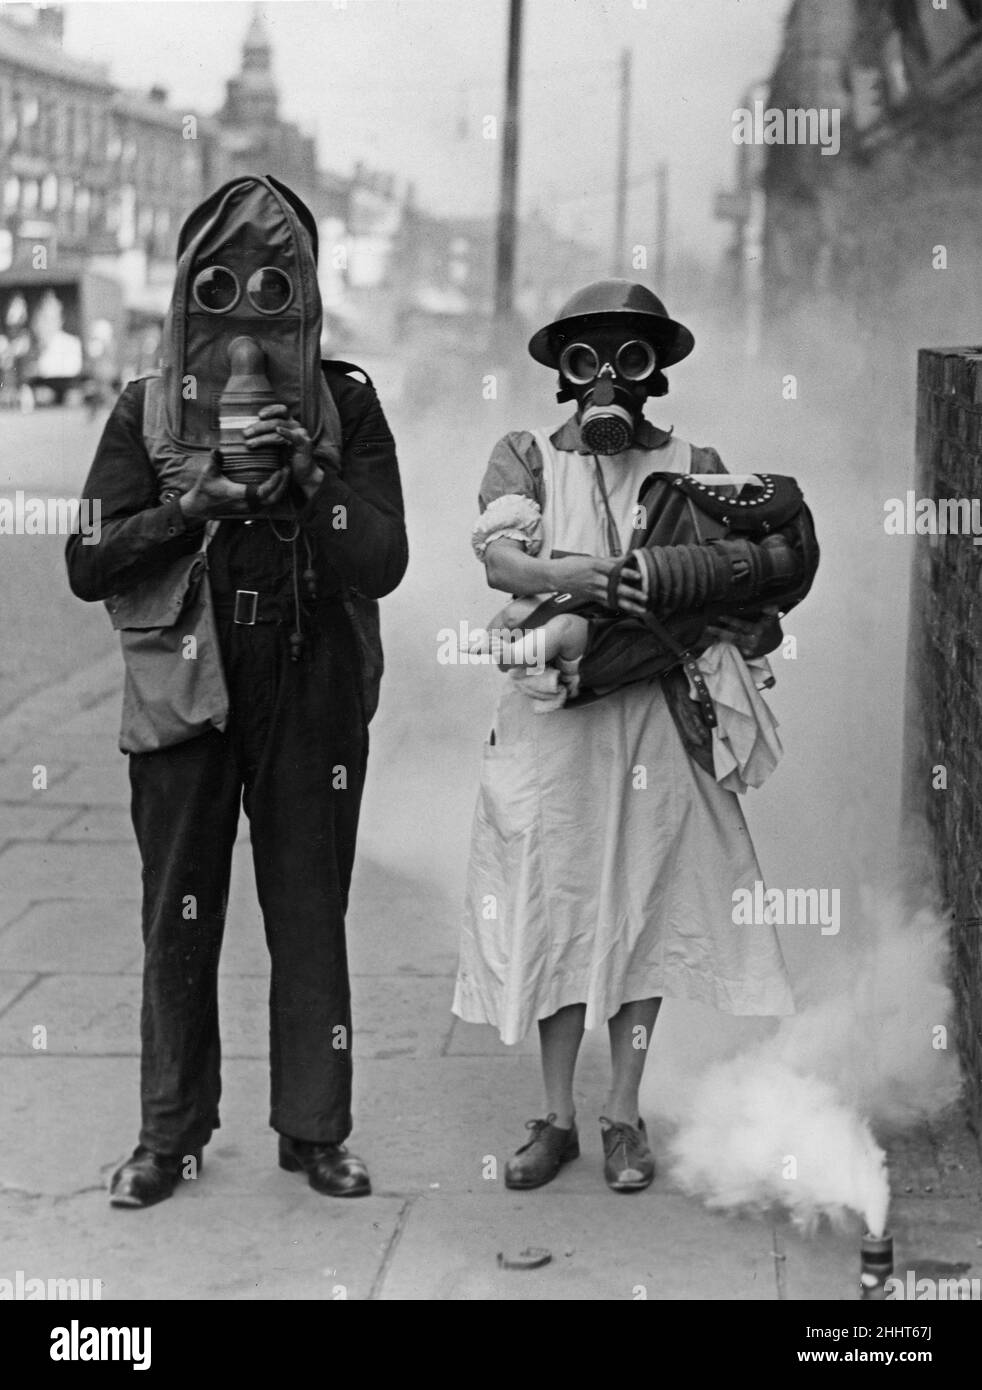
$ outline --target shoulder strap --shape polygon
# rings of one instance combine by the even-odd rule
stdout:
[[[162,378],[158,372],[144,377],[144,393],[142,431],[145,444],[150,439],[159,438],[165,428],[164,411],[164,395]]]

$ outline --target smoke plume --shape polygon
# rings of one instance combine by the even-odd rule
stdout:
[[[710,1067],[692,1089],[672,1145],[676,1179],[685,1190],[703,1196],[709,1207],[764,1209],[776,1205],[786,1208],[799,1227],[810,1231],[822,1215],[839,1224],[850,1210],[862,1213],[872,1234],[885,1230],[889,1197],[885,1155],[874,1139],[874,1127],[886,1132],[938,1113],[956,1098],[959,1074],[947,1031],[952,999],[945,980],[946,939],[944,922],[927,909],[906,913],[895,895],[866,891],[861,906],[864,945],[853,960],[846,981],[781,1024],[773,1035],[738,1055]]]

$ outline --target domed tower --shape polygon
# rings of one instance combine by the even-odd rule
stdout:
[[[248,129],[260,127],[276,122],[278,118],[278,92],[272,71],[272,48],[260,8],[258,4],[254,9],[243,47],[242,64],[240,74],[226,83],[227,93],[222,118],[224,124]]]

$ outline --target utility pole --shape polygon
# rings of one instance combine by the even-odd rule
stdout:
[[[496,251],[494,311],[496,323],[503,325],[512,319],[514,307],[514,283],[517,213],[517,181],[519,138],[519,108],[521,61],[522,0],[510,0],[507,59],[505,118],[503,135]]]
[[[619,123],[616,202],[613,245],[611,259],[611,274],[616,277],[623,273],[625,254],[628,158],[631,86],[631,49],[623,49],[621,54],[620,73],[620,119]]]
[[[661,161],[656,168],[656,222],[655,245],[655,286],[659,296],[664,295],[667,276],[668,203],[668,165]]]

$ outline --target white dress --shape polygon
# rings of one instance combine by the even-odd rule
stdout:
[[[791,989],[773,926],[733,923],[734,890],[750,889],[762,876],[737,794],[724,790],[691,760],[679,737],[658,680],[624,688],[596,702],[535,715],[532,702],[508,680],[484,749],[480,788],[472,832],[454,1011],[464,1021],[494,1024],[506,1044],[520,1041],[535,1022],[572,1003],[586,1003],[586,1027],[600,1026],[626,1002],[660,996],[697,1000],[730,1014],[779,1015],[793,1012]],[[555,550],[609,555],[605,512],[592,456],[561,452],[543,435],[537,435],[543,460],[542,555]],[[690,471],[691,446],[674,438],[656,454],[640,447],[600,461],[611,511],[625,545],[641,483],[650,471]]]

